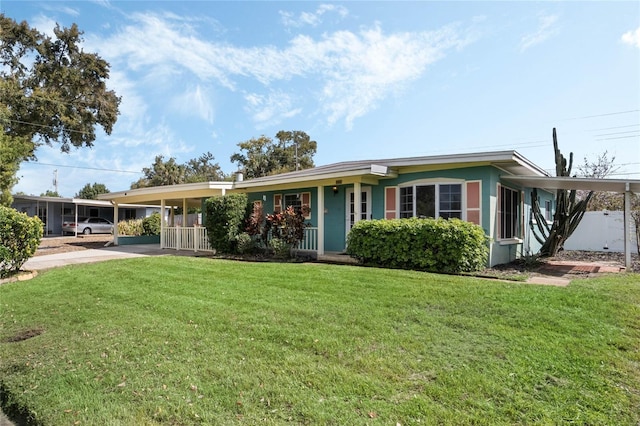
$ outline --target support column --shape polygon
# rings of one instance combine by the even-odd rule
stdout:
[[[624,222],[624,240],[625,262],[626,271],[629,272],[631,269],[631,228],[630,224],[631,216],[631,195],[630,186],[628,182],[625,185],[624,202],[624,212],[623,216]]]
[[[162,199],[161,202],[161,209],[160,213],[161,221],[160,246],[161,250],[165,248],[165,229],[166,225],[165,220],[166,208],[164,199]]]
[[[317,227],[318,231],[317,238],[317,255],[319,256],[324,255],[324,240],[325,226],[324,221],[325,217],[324,209],[325,211],[324,192],[324,186],[317,186]]]
[[[74,220],[76,225],[74,233],[74,236],[77,237],[78,225],[78,204],[76,203],[74,203],[75,207],[75,216]]]
[[[116,246],[118,245],[118,235],[119,237],[118,226],[119,212],[118,205],[115,201],[113,205],[114,211],[114,218],[113,223],[114,221],[113,236],[113,245]]]
[[[357,222],[361,220],[361,211],[362,195],[361,197],[362,192],[361,183],[359,182],[354,182],[354,189],[353,187],[354,195],[354,220],[353,224],[355,225]]]
[[[188,217],[187,212],[187,199],[185,198],[183,198],[182,209],[183,211],[182,216],[182,227],[188,227],[187,218]]]

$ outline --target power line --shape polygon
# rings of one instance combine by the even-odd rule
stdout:
[[[40,165],[44,165],[48,166],[68,168],[77,169],[93,170],[100,171],[105,171],[121,173],[142,174],[142,172],[138,172],[123,170],[100,168],[81,166],[62,165],[56,164],[37,162],[29,162],[26,164]]]
[[[621,126],[607,127],[605,128],[591,129],[588,131],[593,131],[610,130],[624,128],[632,127],[636,127],[640,126],[640,122],[639,124],[625,125]]]
[[[622,136],[618,137],[604,138],[596,139],[596,141],[612,140],[619,139],[635,138],[640,137],[640,135],[631,135],[629,136]]]
[[[617,112],[607,113],[588,116],[577,117],[569,118],[563,120],[559,120],[562,121],[579,120],[584,119],[595,118],[608,116],[625,114],[637,112],[640,112],[640,110],[636,109],[634,110],[623,111]]]
[[[634,130],[630,131],[626,131],[609,133],[593,135],[596,136],[606,136],[622,134],[635,133],[636,133],[640,132],[640,130]]]

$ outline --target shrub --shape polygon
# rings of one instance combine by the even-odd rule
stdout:
[[[412,218],[408,219],[378,220],[359,221],[350,231],[347,244],[347,253],[365,263],[386,267],[449,273],[467,272],[480,270],[486,267],[488,256],[487,239],[482,228],[477,225],[457,219],[427,219]]]
[[[161,218],[159,213],[156,212],[145,218],[142,221],[142,235],[159,235],[161,231]]]
[[[142,235],[143,230],[142,223],[142,219],[131,219],[124,221],[119,221],[117,225],[118,227],[118,234],[124,236],[138,236]]]
[[[245,224],[250,212],[247,194],[230,194],[211,198],[205,200],[205,217],[204,222],[208,235],[211,246],[221,253],[235,253],[237,246],[237,236],[244,231]]]
[[[237,253],[243,254],[252,253],[254,250],[256,245],[254,239],[248,233],[244,232],[239,234],[236,238],[237,242]]]
[[[297,211],[290,205],[284,212],[267,215],[265,219],[265,225],[263,231],[263,239],[270,235],[271,238],[284,240],[290,247],[295,247],[303,240],[304,236],[305,221],[304,216],[306,212],[301,209]]]
[[[0,278],[6,277],[19,271],[20,267],[31,257],[35,254],[43,235],[43,225],[39,218],[35,217],[30,217],[13,209],[8,207],[0,206]]]
[[[290,257],[291,249],[292,245],[286,241],[280,238],[272,238],[269,242],[269,246],[273,251],[275,257],[281,259],[286,259]]]

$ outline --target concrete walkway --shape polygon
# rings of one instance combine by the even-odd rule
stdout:
[[[81,250],[47,255],[36,256],[31,258],[23,265],[22,269],[29,271],[39,271],[72,264],[91,263],[115,259],[142,257],[146,256],[169,255],[194,255],[194,252],[180,251],[165,249],[160,249],[159,244],[143,244],[139,245],[132,245],[105,247],[106,248]]]

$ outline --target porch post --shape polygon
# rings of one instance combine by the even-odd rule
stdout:
[[[161,225],[160,244],[160,248],[163,249],[165,248],[165,225],[166,227],[165,220],[166,208],[164,199],[162,199],[161,202],[161,210],[160,214],[161,220]]]
[[[631,215],[631,195],[629,182],[626,182],[625,186],[624,201],[624,212],[623,216],[624,222],[624,240],[625,260],[625,264],[626,270],[628,273],[631,269],[631,229],[630,225]]]
[[[119,234],[118,229],[118,223],[119,211],[117,202],[114,202],[113,206],[114,210],[114,219],[113,238],[113,242],[114,246],[118,246],[118,238]]]
[[[187,199],[185,198],[183,198],[182,208],[183,212],[182,216],[182,227],[186,227],[188,226],[187,219]]]
[[[354,182],[354,189],[353,187],[354,195],[354,219],[353,223],[354,225],[361,220],[361,198],[362,190],[360,182]]]
[[[75,201],[74,203],[75,207],[75,219],[74,219],[76,227],[75,225],[75,227],[74,236],[77,237],[78,225],[78,205]]]
[[[324,203],[324,186],[318,186],[317,189],[317,253],[318,256],[324,255],[324,209],[325,211]]]

